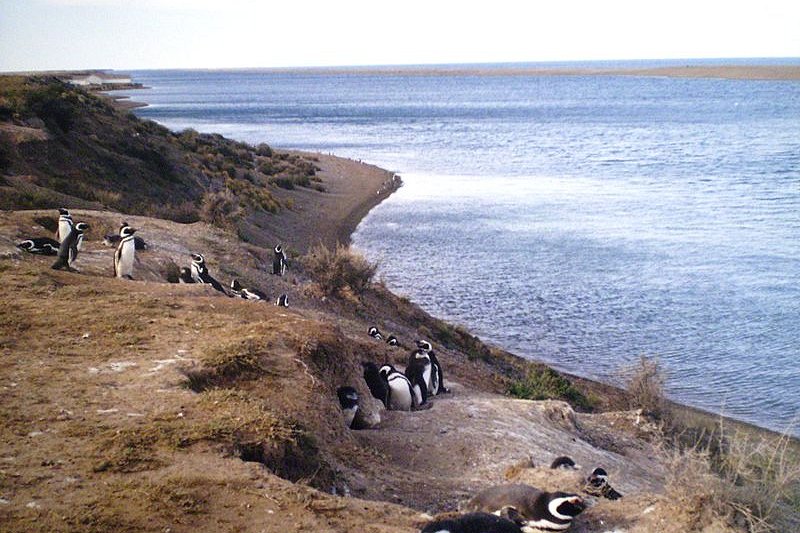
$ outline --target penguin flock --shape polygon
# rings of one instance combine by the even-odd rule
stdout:
[[[52,266],[55,270],[63,269],[76,273],[75,264],[89,226],[85,221],[75,223],[72,216],[67,208],[61,207],[59,213],[55,239],[47,237],[31,237],[16,244],[18,248],[28,253],[49,256],[57,256]],[[138,231],[126,222],[122,222],[117,233],[103,236],[103,245],[115,248],[113,259],[113,268],[114,276],[121,279],[133,280],[136,252],[146,250],[148,246],[144,239],[134,233]],[[242,286],[238,279],[233,279],[230,286],[230,293],[210,274],[203,255],[199,253],[191,253],[191,265],[180,268],[178,283],[193,283],[210,285],[216,290],[229,296],[258,301],[267,301],[268,297],[261,290]],[[282,244],[278,244],[274,249],[272,273],[281,276],[285,275],[288,263]],[[275,301],[276,306],[289,307],[288,294],[280,294]]]
[[[429,341],[419,339],[416,343],[416,349],[411,352],[404,373],[389,363],[385,363],[380,366],[372,362],[362,362],[364,379],[373,397],[381,401],[386,409],[408,411],[430,408],[430,398],[450,391],[444,385],[443,370]],[[370,327],[369,335],[378,340],[383,340],[383,335],[374,327]],[[399,346],[395,336],[391,335],[385,341],[391,346]]]
[[[464,515],[433,520],[423,527],[420,533],[532,533],[542,531],[560,532],[568,530],[577,516],[587,509],[588,503],[584,497],[578,494],[560,491],[548,492],[526,484],[502,484],[484,489],[471,498],[463,507]],[[608,475],[604,468],[598,467],[587,477],[582,491],[590,495],[614,500],[623,497],[608,483]],[[579,468],[572,459],[566,456],[559,456],[549,466],[554,469],[562,468],[575,469]]]

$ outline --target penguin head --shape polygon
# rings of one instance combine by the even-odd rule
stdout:
[[[21,249],[29,251],[30,250],[34,247],[34,244],[32,240],[28,240],[20,242],[16,246]]]
[[[124,228],[129,227],[129,224],[125,221],[123,221],[120,226],[119,231],[120,236],[124,236],[123,233]]]
[[[281,294],[277,300],[275,305],[283,307],[287,307],[289,306],[288,299],[288,295],[284,294]]]
[[[241,286],[239,282],[238,283],[238,279],[234,278],[231,282],[231,290],[234,291],[241,291]]]
[[[567,469],[579,469],[580,467],[575,463],[573,459],[567,456],[560,456],[554,459],[550,466],[551,469],[556,469],[560,468]]]
[[[132,235],[137,231],[136,229],[126,225],[126,226],[121,227],[120,232],[120,236],[124,238]]]
[[[191,254],[192,260],[193,262],[199,264],[204,264],[205,260],[203,255],[198,253],[193,253]]]
[[[391,346],[397,346],[398,342],[397,339],[394,335],[390,335],[387,339],[387,344]]]
[[[595,487],[599,487],[607,483],[608,474],[602,467],[596,467],[587,478],[587,483]]]
[[[586,509],[586,504],[579,495],[562,492],[549,493],[548,511],[554,516],[564,520],[571,519],[578,515]]]
[[[392,365],[388,364],[384,364],[384,365],[380,367],[379,373],[382,377],[386,378],[395,371],[394,367]]]
[[[343,409],[348,409],[353,407],[358,404],[358,395],[357,390],[350,386],[344,386],[337,389],[337,394],[340,404]]]
[[[74,226],[75,230],[82,233],[83,232],[87,231],[90,227],[88,223],[84,222],[79,222]]]
[[[63,208],[59,208],[59,214],[63,216],[70,216],[70,214],[67,208],[61,207]]]
[[[279,244],[275,246],[274,250],[276,254],[278,254],[282,253],[283,249],[281,244]]]
[[[426,340],[417,340],[416,343],[417,347],[421,350],[426,351],[424,352],[429,352],[433,349],[431,343]]]

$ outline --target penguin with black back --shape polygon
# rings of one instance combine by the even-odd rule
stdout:
[[[555,458],[552,462],[550,466],[551,469],[577,469],[579,468],[573,459],[567,456],[560,456]]]
[[[453,518],[447,518],[433,521],[429,523],[422,529],[420,533],[535,533],[535,529],[526,526],[526,522],[513,507],[505,507],[496,514],[492,514],[484,512],[476,512],[464,514]]]
[[[388,405],[389,389],[388,384],[384,377],[381,375],[379,367],[375,363],[369,362],[362,362],[363,372],[363,376],[372,396],[381,401],[386,409],[390,408]]]
[[[76,271],[72,265],[73,265],[78,255],[78,243],[82,240],[84,232],[89,229],[89,225],[84,222],[79,222],[72,227],[70,232],[61,243],[58,252],[58,258],[51,268],[56,270],[65,269],[69,271]]]
[[[275,303],[276,306],[281,307],[289,307],[288,296],[287,294],[281,294],[278,298]]]
[[[202,284],[209,284],[216,290],[225,294],[226,293],[223,287],[209,272],[203,255],[198,253],[191,254],[192,259],[191,268],[191,276],[195,283]]]
[[[186,284],[194,284],[195,282],[190,267],[181,267],[178,279],[179,283]]]
[[[421,399],[415,392],[409,379],[390,364],[384,364],[379,371],[381,376],[385,379],[389,389],[387,401],[387,408],[391,410],[397,410],[408,411],[415,410],[421,403]]]
[[[608,474],[605,469],[597,466],[587,478],[583,487],[583,491],[593,496],[602,497],[612,500],[616,500],[622,498],[623,495],[614,489],[610,484],[608,480]]]
[[[277,244],[274,249],[273,268],[272,274],[276,275],[283,276],[285,273],[287,266],[287,258],[285,253],[281,244]]]
[[[119,230],[117,234],[111,234],[104,236],[103,243],[106,246],[116,246],[123,237],[123,229],[130,226],[127,222],[123,221],[120,226]],[[143,238],[138,235],[134,237],[135,251],[147,250],[147,245]]]
[[[50,256],[54,256],[58,254],[60,243],[56,240],[46,237],[42,237],[40,238],[35,238],[27,239],[18,243],[16,246],[22,250],[34,254]]]
[[[345,419],[345,426],[350,429],[357,430],[367,429],[372,427],[364,418],[359,405],[359,395],[355,388],[351,386],[344,386],[337,389],[337,394]]]
[[[426,404],[432,389],[431,379],[433,372],[432,364],[429,355],[425,350],[417,349],[410,354],[405,371],[405,375],[408,379],[417,398],[420,405]]]
[[[379,331],[377,327],[373,326],[369,328],[368,333],[371,337],[377,340],[383,340],[383,336],[381,332]]]
[[[233,295],[244,299],[258,301],[266,301],[267,298],[266,294],[256,289],[242,287],[238,279],[234,278],[231,283],[231,292]]]
[[[465,510],[475,512],[484,512],[495,513],[506,507],[513,507],[526,522],[527,526],[550,531],[563,531],[569,528],[574,518],[586,509],[586,504],[579,495],[563,492],[546,492],[532,486],[521,484],[504,484],[488,488],[480,492],[467,503]]]

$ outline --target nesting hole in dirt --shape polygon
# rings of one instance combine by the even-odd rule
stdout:
[[[237,443],[233,451],[242,461],[259,463],[265,466],[271,473],[289,481],[306,483],[317,488],[326,489],[333,483],[335,476],[333,471],[329,465],[321,459],[318,448],[310,436],[300,433],[291,440],[277,443],[249,442]]]

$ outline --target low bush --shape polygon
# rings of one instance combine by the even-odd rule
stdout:
[[[664,392],[664,386],[666,379],[665,374],[657,358],[648,357],[643,355],[639,357],[638,362],[622,369],[622,374],[626,390],[629,396],[629,404],[632,409],[642,409],[642,413],[657,419],[663,419],[666,414],[666,402]]]
[[[378,269],[378,265],[369,261],[361,255],[338,243],[334,249],[329,249],[323,245],[319,245],[312,249],[303,259],[303,263],[326,295],[340,295],[344,292],[349,291],[356,295],[361,295],[371,284]]]
[[[531,365],[523,379],[513,381],[508,388],[508,394],[516,398],[534,400],[558,399],[566,401],[574,407],[586,410],[591,409],[591,401],[565,377],[549,367],[542,365]]]

